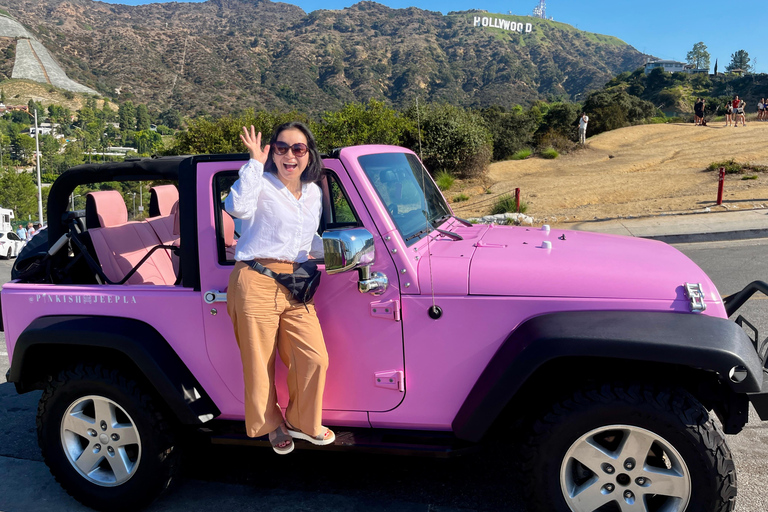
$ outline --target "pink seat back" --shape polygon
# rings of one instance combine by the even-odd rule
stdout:
[[[98,191],[88,193],[86,197],[86,222],[88,228],[103,227],[108,227],[126,223],[128,219],[127,209],[122,196],[119,191],[113,190],[107,191]]]
[[[173,185],[154,186],[150,190],[150,194],[149,217],[166,216],[170,215],[173,207],[176,202],[178,202],[179,196],[178,189]]]

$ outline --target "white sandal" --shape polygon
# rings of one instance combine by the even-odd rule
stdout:
[[[291,437],[307,441],[315,445],[322,446],[332,444],[335,440],[335,435],[333,431],[326,427],[322,427],[326,429],[324,434],[314,437],[304,433],[300,430],[296,429],[286,421],[286,426]]]

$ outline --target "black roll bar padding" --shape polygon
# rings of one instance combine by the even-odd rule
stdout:
[[[748,284],[744,289],[729,296],[724,298],[723,301],[728,317],[732,316],[735,312],[739,310],[744,303],[752,297],[758,291],[768,296],[768,283],[761,281],[754,281]]]

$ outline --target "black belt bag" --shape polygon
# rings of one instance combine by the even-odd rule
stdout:
[[[311,260],[299,264],[299,268],[290,274],[278,273],[272,271],[254,260],[244,261],[249,267],[258,272],[273,279],[286,288],[294,298],[305,305],[312,299],[319,285],[320,281],[321,273],[318,269],[317,264]]]

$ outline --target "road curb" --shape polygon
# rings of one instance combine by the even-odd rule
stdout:
[[[764,238],[768,238],[768,229],[751,229],[749,230],[743,230],[719,232],[664,235],[642,236],[639,238],[643,238],[661,241],[668,244],[685,243],[713,242],[718,241],[731,241],[753,239]]]

